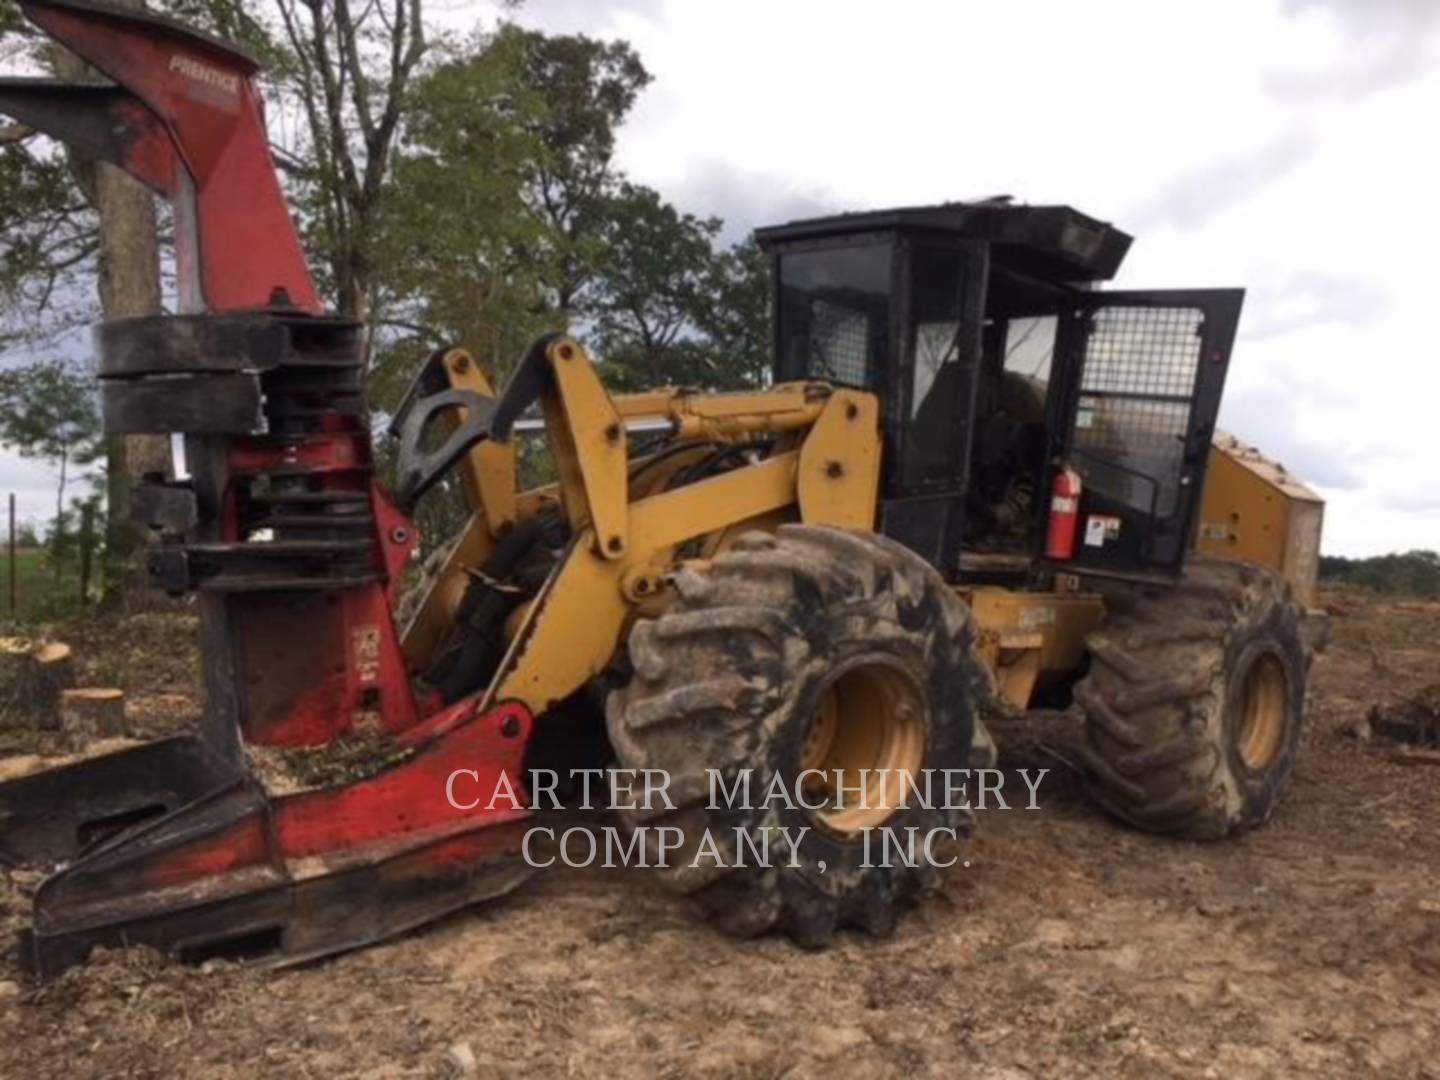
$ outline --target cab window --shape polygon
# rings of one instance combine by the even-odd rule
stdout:
[[[877,389],[883,380],[890,320],[891,244],[889,240],[785,254],[779,260],[778,339],[779,377],[783,380],[817,379],[860,388]]]

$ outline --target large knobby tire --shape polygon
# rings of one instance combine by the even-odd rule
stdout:
[[[1196,839],[1215,839],[1261,824],[1272,815],[1293,768],[1302,726],[1308,662],[1302,636],[1303,613],[1283,579],[1258,566],[1196,557],[1174,589],[1109,590],[1110,615],[1089,640],[1090,671],[1076,686],[1075,698],[1087,715],[1084,760],[1087,786],[1094,799],[1117,818],[1149,831]]]
[[[742,937],[779,929],[807,947],[822,945],[843,925],[885,934],[893,927],[897,908],[934,885],[939,873],[934,863],[880,865],[873,832],[870,865],[865,865],[861,828],[882,824],[900,838],[948,829],[956,839],[967,836],[974,822],[968,809],[946,804],[938,771],[992,765],[995,750],[980,721],[977,704],[990,689],[988,670],[974,654],[975,633],[969,612],[933,568],[905,547],[878,535],[788,524],[775,534],[746,533],[702,573],[683,571],[675,581],[681,597],[664,616],[636,625],[628,640],[634,678],[608,698],[607,727],[621,767],[666,770],[675,810],[621,811],[621,826],[653,839],[659,825],[682,828],[686,844],[655,871],[672,890],[695,897],[723,930]],[[882,805],[826,815],[762,800],[778,775],[791,791],[803,764],[829,768],[899,768],[937,771],[933,799],[877,799]],[[736,827],[751,831],[808,828],[793,864],[782,845],[768,865],[733,866]],[[750,769],[750,807],[711,803],[711,769],[731,783]],[[706,830],[726,854],[726,866],[692,858]],[[938,833],[937,861],[955,857],[944,833]]]

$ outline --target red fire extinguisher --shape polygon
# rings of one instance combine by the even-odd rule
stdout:
[[[1074,556],[1079,517],[1079,507],[1082,488],[1081,478],[1075,470],[1067,466],[1057,472],[1053,482],[1046,545],[1046,557],[1055,560],[1068,560]]]

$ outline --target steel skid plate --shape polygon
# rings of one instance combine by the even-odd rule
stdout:
[[[46,864],[75,859],[42,883],[35,897],[33,928],[23,933],[22,960],[35,976],[46,979],[83,960],[94,946],[151,945],[182,961],[195,962],[218,956],[272,965],[298,962],[375,942],[516,887],[532,872],[520,854],[529,812],[506,796],[463,811],[451,802],[450,776],[465,769],[466,791],[523,791],[519,771],[532,720],[524,706],[509,702],[477,715],[473,699],[451,708],[413,735],[408,758],[349,785],[271,797],[247,769],[228,769],[195,740],[175,739],[0,785],[0,808],[11,814],[0,827],[0,850],[8,861]],[[119,830],[82,848],[86,815],[99,814]],[[190,800],[163,813],[154,809],[187,795]],[[73,809],[65,803],[66,792],[78,795]],[[91,786],[100,802],[83,794]]]
[[[240,771],[194,735],[182,735],[45,771],[0,784],[0,865],[36,865],[68,862],[111,836],[170,813],[235,780]]]

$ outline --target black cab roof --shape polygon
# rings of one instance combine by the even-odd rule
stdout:
[[[795,245],[886,231],[938,233],[988,241],[992,247],[992,257],[1010,267],[1044,279],[1079,282],[1108,280],[1116,274],[1133,238],[1109,224],[1087,216],[1067,206],[1024,206],[997,199],[971,203],[951,202],[937,205],[857,212],[805,220],[757,229],[754,237],[764,251],[773,252]]]

